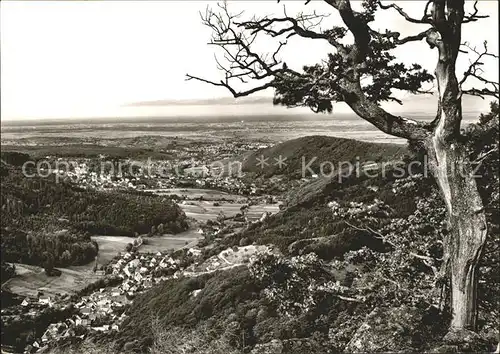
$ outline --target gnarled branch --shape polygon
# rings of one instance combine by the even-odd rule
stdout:
[[[384,37],[390,40],[393,44],[398,45],[405,44],[411,42],[420,41],[427,38],[429,34],[433,32],[432,27],[426,30],[419,33],[415,35],[405,36],[407,37],[400,38],[400,33],[395,31],[391,31],[387,30],[384,34],[370,29],[370,34],[373,36]]]
[[[281,42],[275,51],[271,54],[271,58],[257,54],[251,48],[257,37],[258,32],[254,32],[249,35],[242,32],[236,32],[233,27],[238,25],[234,20],[240,17],[242,13],[236,14],[230,14],[227,8],[227,3],[219,4],[220,13],[215,12],[207,8],[206,13],[201,15],[202,21],[205,25],[212,29],[212,39],[209,45],[215,45],[222,49],[224,53],[224,58],[229,62],[230,66],[226,67],[215,57],[218,69],[224,72],[225,79],[220,81],[214,81],[202,78],[198,76],[189,74],[186,75],[187,80],[197,80],[217,86],[224,87],[229,90],[234,97],[239,97],[246,96],[273,87],[273,81],[268,81],[284,73],[293,74],[298,74],[290,69],[277,58],[278,53],[287,42]],[[230,84],[230,80],[237,79],[242,83],[246,83],[245,78],[256,80],[261,80],[270,79],[266,82],[247,90],[239,91],[235,90]]]
[[[480,53],[475,47],[471,47],[467,42],[462,45],[466,47],[472,52],[477,55],[476,59],[474,61],[470,61],[470,64],[468,68],[464,73],[463,78],[459,81],[459,85],[462,94],[466,94],[478,96],[484,98],[484,96],[491,96],[499,98],[499,83],[485,78],[482,75],[484,72],[481,67],[485,64],[481,60],[486,57],[490,57],[498,59],[499,56],[489,52],[486,40],[483,44],[484,48]],[[466,90],[462,89],[463,84],[471,77],[476,79],[483,83],[485,87],[481,89],[473,88]]]
[[[428,8],[432,1],[428,1],[425,7],[424,14],[422,18],[420,19],[414,18],[410,16],[399,6],[393,3],[388,5],[384,5],[381,1],[378,1],[379,7],[385,10],[390,9],[392,9],[391,8],[397,11],[401,16],[405,18],[406,21],[417,24],[430,24],[431,22],[429,15],[427,13]]]
[[[474,22],[480,19],[489,17],[489,15],[478,15],[479,10],[477,9],[478,0],[476,0],[474,3],[473,7],[474,11],[472,13],[465,15],[462,21],[462,23],[465,23]]]
[[[228,83],[221,80],[220,82],[216,82],[205,79],[195,76],[187,74],[187,80],[191,80],[193,79],[207,83],[215,86],[219,86],[224,87],[230,91],[233,96],[235,98],[247,96],[260,91],[273,87],[272,83],[270,82],[253,88],[248,90],[241,91],[237,91],[232,88]]]

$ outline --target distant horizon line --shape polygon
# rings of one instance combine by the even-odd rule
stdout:
[[[205,98],[174,99],[163,99],[142,101],[132,102],[121,105],[121,107],[130,107],[153,106],[178,106],[219,105],[217,104],[226,105],[248,104],[269,103],[273,102],[273,96],[249,96],[237,98],[226,96],[221,97]]]
[[[164,121],[178,121],[179,123],[199,120],[212,121],[244,121],[247,119],[254,121],[263,119],[272,121],[277,118],[285,118],[285,120],[311,120],[323,117],[332,117],[330,119],[343,118],[364,120],[353,112],[337,112],[322,114],[312,112],[308,113],[295,114],[273,113],[245,114],[218,115],[214,114],[208,115],[193,115],[179,116],[175,115],[147,116],[88,117],[52,117],[34,118],[12,119],[0,119],[0,127],[17,126],[21,126],[69,124],[89,124],[118,123],[122,122],[126,123],[135,122],[152,123]],[[416,120],[420,120],[424,121],[434,119],[434,116],[427,112],[410,111],[403,113],[407,116]],[[480,114],[485,112],[479,110],[472,111],[463,111],[463,120],[472,120],[478,118]]]
[[[69,113],[52,114],[47,112],[43,114],[9,114],[5,117],[7,112],[2,112],[2,122],[25,121],[31,121],[93,119],[126,119],[153,118],[205,117],[218,116],[222,117],[235,116],[251,116],[256,115],[260,116],[271,115],[295,116],[300,115],[316,115],[305,107],[290,108],[273,104],[271,96],[253,96],[236,98],[226,97],[178,99],[164,99],[132,102],[97,110],[73,114]],[[390,102],[381,105],[394,115],[430,115],[435,116],[435,98],[429,94],[414,95],[403,98],[403,106]],[[488,111],[490,100],[483,100],[479,97],[465,96],[462,105],[465,114],[478,114]],[[335,102],[333,110],[335,115],[345,115],[354,114],[344,102]],[[211,109],[202,109],[206,112],[199,112],[200,107],[211,107]],[[199,110],[193,112],[193,108]],[[134,112],[134,108],[140,110]],[[170,107],[176,111],[169,110]]]
[[[77,124],[110,121],[114,122],[119,121],[141,120],[151,122],[165,120],[175,120],[184,121],[200,119],[212,120],[216,119],[225,120],[236,120],[248,118],[265,117],[273,118],[280,117],[286,117],[291,119],[300,117],[304,118],[317,117],[321,115],[328,116],[351,116],[359,118],[355,113],[345,112],[339,112],[328,114],[319,114],[313,112],[309,113],[297,113],[293,114],[273,113],[265,113],[238,115],[236,114],[224,115],[225,114],[218,115],[214,114],[206,115],[170,115],[148,116],[123,116],[109,117],[105,116],[97,117],[58,117],[28,118],[2,119],[0,122],[3,125],[20,125],[24,123],[41,122],[45,123],[50,122],[57,122],[70,121]]]
[[[166,98],[125,103],[120,106],[121,107],[161,106],[192,106],[215,105],[227,105],[250,104],[259,104],[261,103],[272,104],[274,96],[272,95],[267,96],[259,95],[252,95],[248,96],[244,96],[236,98],[232,96],[224,96],[205,98],[190,98],[180,99]],[[411,94],[407,93],[406,97],[399,97],[403,102],[411,100],[427,100],[435,98],[436,91],[434,92]],[[474,100],[478,101],[483,99],[476,96],[465,95],[464,100]]]

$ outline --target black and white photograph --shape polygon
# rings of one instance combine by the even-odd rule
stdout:
[[[1,353],[88,354],[299,354],[365,353],[500,353],[499,2],[495,0],[129,0],[8,0],[0,2],[1,108],[0,204],[1,208]]]

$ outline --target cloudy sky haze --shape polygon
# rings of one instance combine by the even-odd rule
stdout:
[[[225,89],[193,81],[185,81],[185,74],[188,73],[216,81],[221,78],[214,61],[214,47],[206,45],[211,35],[210,30],[201,23],[199,13],[208,6],[216,6],[216,1],[99,1],[85,2],[77,1],[45,2],[1,1],[1,59],[2,119],[74,117],[181,114],[213,114],[238,112],[226,105],[180,106],[176,108],[159,105],[129,105],[137,102],[210,99],[231,96]],[[283,15],[283,2],[291,16],[302,10],[333,14],[323,23],[339,23],[338,15],[322,2],[311,2],[306,8],[301,1],[249,1],[229,1],[229,8],[235,12],[245,9],[247,18],[254,14],[261,16],[268,14]],[[489,13],[491,18],[464,26],[464,39],[478,46],[485,40],[489,40],[491,51],[498,53],[498,1],[481,0],[478,5],[482,13]],[[324,58],[332,49],[326,42],[292,39],[281,55],[290,67],[298,69],[305,64],[313,64]],[[417,62],[433,72],[437,54],[423,42],[403,46],[397,53],[406,62]],[[412,34],[422,30],[422,26],[409,24],[393,11],[384,11],[372,27],[378,29],[389,28],[400,31],[403,35]],[[416,17],[421,16],[425,1],[405,1],[400,4]],[[291,112],[283,108],[260,102],[255,112]],[[485,71],[490,78],[498,78],[498,62],[486,63]],[[258,48],[264,51],[274,51],[274,44],[267,41]],[[463,72],[467,65],[467,58],[462,58],[457,72]],[[258,95],[270,97],[273,92],[265,92]],[[474,100],[481,107],[487,104]],[[344,106],[338,108],[342,111],[347,111]],[[293,112],[309,112],[300,109]]]

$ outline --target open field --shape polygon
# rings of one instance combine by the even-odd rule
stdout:
[[[232,217],[241,212],[241,207],[248,204],[240,203],[229,203],[219,202],[220,206],[214,206],[213,202],[203,201],[186,201],[185,203],[181,203],[180,206],[188,217],[191,217],[199,221],[205,222],[209,220],[214,220],[222,212],[225,217]],[[264,212],[276,213],[279,209],[278,204],[262,204],[260,205],[253,205],[248,208],[247,215],[248,219],[253,221],[259,219]]]
[[[37,295],[38,291],[42,291],[46,295],[53,296],[57,294],[66,294],[75,292],[81,290],[87,285],[97,280],[102,276],[92,272],[93,264],[82,266],[66,268],[57,268],[62,272],[61,276],[50,277],[45,274],[44,269],[40,267],[21,264],[15,264],[17,276],[9,280],[2,286],[2,288],[18,295],[34,297]]]
[[[145,239],[147,244],[143,244],[139,249],[139,252],[144,253],[151,253],[159,251],[164,251],[170,249],[178,249],[187,246],[194,246],[201,237],[197,230],[191,229],[184,232],[175,235],[167,234],[159,236],[155,236]]]
[[[125,236],[107,236],[99,235],[97,236],[92,236],[92,240],[97,242],[99,249],[97,257],[97,262],[100,264],[106,264],[112,259],[120,252],[124,252],[126,247],[128,243],[132,243],[134,240],[134,238]]]
[[[159,195],[172,195],[185,196],[187,200],[179,202],[179,205],[188,216],[200,222],[205,222],[209,220],[215,220],[221,212],[227,217],[232,217],[241,212],[241,207],[247,205],[247,198],[242,196],[221,191],[207,189],[187,188],[175,188],[171,189],[164,189],[146,190]],[[264,212],[276,213],[279,209],[278,204],[260,204],[249,206],[247,211],[247,215],[250,220],[256,220],[260,218]],[[213,205],[216,201],[218,205]]]
[[[139,253],[149,253],[161,251],[165,251],[171,249],[179,249],[198,240],[200,236],[196,229],[191,229],[175,235],[171,234],[165,234],[160,236],[146,237],[145,242],[139,249]],[[91,238],[99,244],[98,264],[106,264],[116,256],[120,252],[124,252],[128,243],[132,243],[135,238],[123,236],[94,236]]]
[[[240,201],[242,202],[246,200],[246,198],[238,195],[228,193],[221,191],[207,189],[187,188],[171,188],[167,189],[157,189],[145,190],[145,192],[151,192],[160,195],[168,196],[171,195],[184,196],[188,199],[199,199],[201,198],[206,201]]]

